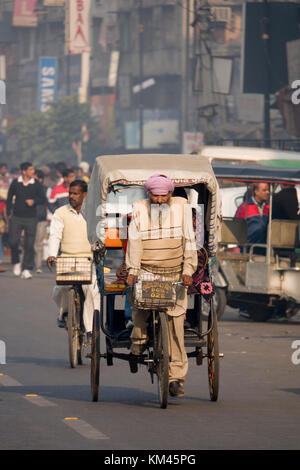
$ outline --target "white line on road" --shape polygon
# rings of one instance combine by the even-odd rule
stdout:
[[[34,394],[26,394],[24,398],[31,403],[41,407],[57,406],[56,404],[46,399],[41,396]]]
[[[22,384],[16,380],[9,376],[1,373],[0,376],[0,385],[7,386],[22,386]]]
[[[75,417],[70,417],[72,418],[64,418],[64,420],[63,420],[67,425],[87,439],[100,440],[109,439],[109,437],[99,431],[83,420]]]

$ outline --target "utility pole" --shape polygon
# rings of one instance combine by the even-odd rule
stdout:
[[[264,135],[265,147],[270,147],[270,86],[271,82],[270,71],[270,47],[269,43],[270,39],[270,22],[269,7],[268,0],[264,0],[264,16],[262,20],[262,38],[264,46],[265,57],[266,63],[266,86],[264,96]]]
[[[144,78],[144,69],[143,65],[144,53],[144,29],[142,11],[142,0],[139,0],[138,17],[138,26],[139,48],[139,80],[140,84],[139,99],[139,141],[140,139],[139,146],[142,151],[144,145],[143,126],[144,122],[143,109],[143,100],[142,85]]]

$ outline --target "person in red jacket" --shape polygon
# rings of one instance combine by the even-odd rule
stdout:
[[[247,242],[253,244],[265,244],[266,242],[268,221],[269,217],[269,185],[265,183],[253,183],[253,195],[240,205],[237,210],[235,216],[237,218],[242,218],[246,219],[248,228],[247,235]]]

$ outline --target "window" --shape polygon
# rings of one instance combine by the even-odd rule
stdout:
[[[153,49],[153,35],[154,31],[153,18],[153,12],[152,8],[145,8],[141,9],[141,23],[143,26],[143,41],[144,49],[145,51],[149,51]]]
[[[128,52],[130,48],[130,14],[128,13],[121,13],[119,19],[120,17],[120,50],[124,52]]]
[[[163,30],[164,46],[168,47],[173,46],[173,48],[176,44],[176,22],[175,7],[171,5],[172,6],[164,6],[162,9],[162,13],[163,21],[162,26]]]

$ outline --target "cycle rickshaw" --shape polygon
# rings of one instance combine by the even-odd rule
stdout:
[[[210,400],[216,401],[218,397],[219,383],[219,355],[217,320],[212,297],[213,284],[211,262],[216,252],[220,225],[220,206],[218,198],[218,184],[208,159],[194,155],[131,154],[127,155],[100,156],[96,159],[91,176],[88,193],[83,210],[87,223],[89,240],[94,249],[101,298],[99,310],[95,310],[94,315],[91,351],[91,392],[93,401],[98,401],[100,380],[100,360],[105,359],[108,366],[112,366],[115,359],[127,360],[133,373],[129,352],[119,352],[120,349],[130,350],[130,333],[125,327],[124,310],[117,305],[119,300],[125,297],[126,285],[116,274],[117,268],[122,262],[123,257],[122,242],[126,228],[122,222],[122,217],[130,212],[133,202],[147,197],[143,186],[148,177],[156,173],[164,174],[173,180],[175,187],[175,195],[183,195],[196,206],[194,212],[195,218],[202,211],[204,223],[202,227],[203,247],[197,252],[201,265],[195,275],[195,286],[189,290],[189,307],[186,313],[185,346],[188,358],[194,358],[199,366],[207,357]],[[137,362],[147,367],[152,383],[157,379],[160,408],[166,408],[168,403],[168,368],[169,360],[167,330],[164,311],[180,286],[175,283],[164,284],[161,278],[147,284],[142,289],[144,293],[145,308],[152,311],[149,321],[148,341],[145,351]],[[204,328],[202,313],[202,302],[209,303],[209,311],[206,328]],[[105,350],[101,353],[100,344],[100,330],[105,334]],[[146,300],[153,299],[153,291],[157,302],[149,304]]]

